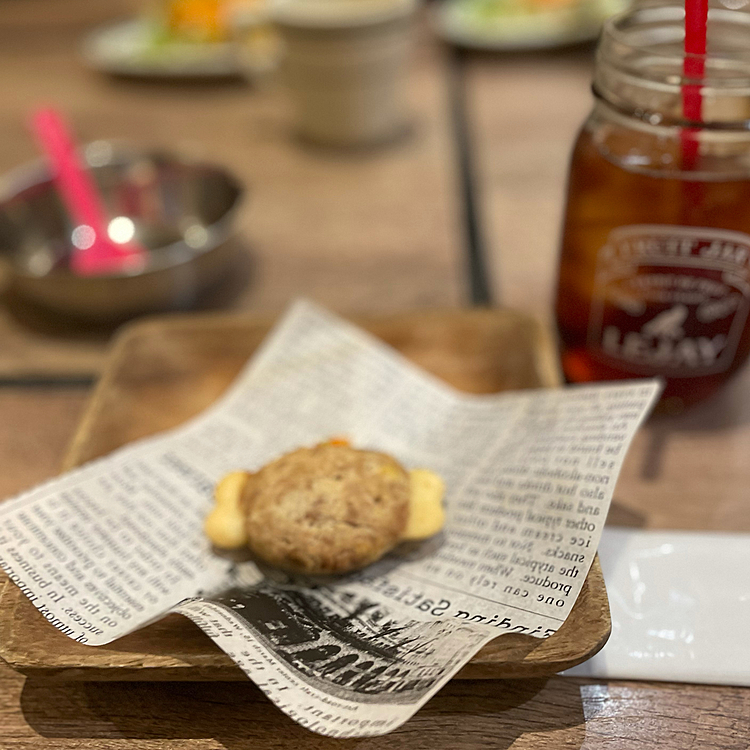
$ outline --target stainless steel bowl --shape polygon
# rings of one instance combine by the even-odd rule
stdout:
[[[38,162],[19,168],[0,181],[0,277],[14,294],[49,310],[70,316],[101,320],[122,319],[146,312],[190,308],[204,290],[218,281],[227,272],[237,250],[231,240],[231,223],[244,191],[238,182],[223,169],[159,151],[142,152],[100,141],[87,145],[82,152],[113,218],[109,231],[131,234],[150,250],[148,262],[138,273],[85,277],[74,274],[67,265],[73,249],[71,235],[74,228],[62,205],[45,164]]]

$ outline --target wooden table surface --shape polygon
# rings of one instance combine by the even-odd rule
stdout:
[[[274,313],[296,294],[305,293],[342,312],[353,313],[459,306],[469,302],[466,268],[467,244],[448,94],[448,54],[423,33],[408,86],[414,118],[414,135],[389,150],[347,155],[304,149],[291,138],[286,100],[274,86],[167,86],[110,80],[85,69],[76,51],[83,32],[130,11],[127,0],[0,0],[0,172],[34,155],[22,122],[32,104],[53,100],[66,108],[82,138],[125,137],[136,142],[178,145],[230,166],[252,189],[239,223],[248,248],[248,282],[212,301],[220,306]],[[507,682],[452,682],[401,729],[386,737],[346,741],[312,735],[285,718],[250,684],[47,684],[25,679],[0,664],[0,748],[64,748],[113,750],[294,748],[476,748],[630,750],[650,748],[746,750],[750,742],[750,689],[564,678]],[[590,49],[538,55],[471,56],[464,62],[465,114],[472,148],[480,233],[494,299],[548,319],[566,162],[572,136],[589,105]],[[747,457],[750,453],[750,372],[746,372],[713,401],[684,416],[654,421],[637,437],[618,486],[611,518],[619,524],[661,528],[750,530]],[[88,388],[70,381],[99,371],[110,331],[82,335],[13,305],[0,311],[0,497],[7,497],[54,474],[88,396]]]

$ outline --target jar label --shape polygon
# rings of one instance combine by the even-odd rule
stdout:
[[[598,255],[588,334],[588,348],[604,361],[639,374],[662,374],[669,377],[691,377],[724,372],[731,365],[750,307],[750,236],[739,232],[709,228],[660,225],[632,225],[613,229]]]

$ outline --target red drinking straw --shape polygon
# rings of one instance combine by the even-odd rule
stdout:
[[[86,276],[131,273],[141,270],[147,262],[148,251],[132,238],[126,242],[117,243],[108,238],[108,216],[92,176],[80,161],[76,147],[60,112],[53,108],[43,108],[34,113],[30,123],[40,146],[48,158],[52,169],[54,183],[76,230],[87,230],[82,234],[86,244],[77,248],[70,258],[70,267],[77,274]]]
[[[702,101],[701,86],[705,71],[705,63],[708,7],[708,0],[685,0],[685,28],[682,97],[683,116],[685,120],[698,123],[702,121]],[[699,143],[696,128],[683,128],[681,132],[682,166],[685,171],[693,171],[697,164]]]

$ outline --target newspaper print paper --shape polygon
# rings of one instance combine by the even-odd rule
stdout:
[[[0,505],[0,564],[50,623],[75,640],[92,645],[103,645],[172,611],[191,617],[292,719],[320,734],[340,737],[382,735],[403,723],[489,640],[511,631],[545,638],[554,633],[570,612],[594,556],[619,470],[631,438],[659,392],[659,384],[649,381],[477,396],[461,394],[421,371],[382,343],[307,301],[293,306],[223,398],[210,409],[178,429],[132,444]],[[347,435],[355,446],[389,452],[408,468],[428,467],[445,478],[448,520],[444,531],[433,540],[405,546],[360,573],[329,580],[300,580],[247,563],[236,565],[212,552],[201,530],[215,483],[228,471],[257,468],[280,454],[334,435]]]

